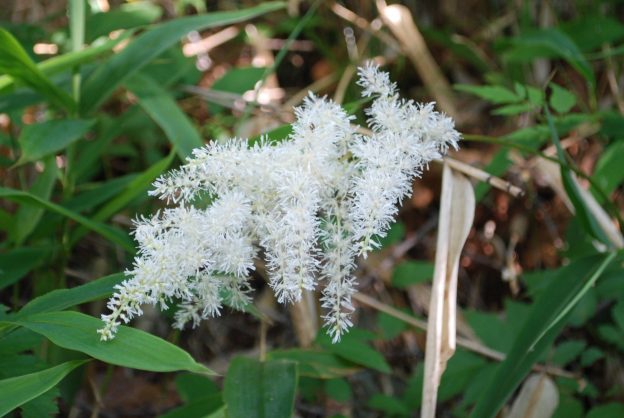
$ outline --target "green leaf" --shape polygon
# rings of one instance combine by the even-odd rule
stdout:
[[[475,418],[490,418],[494,416],[527,374],[532,366],[553,341],[565,324],[564,318],[582,296],[595,282],[607,266],[615,258],[616,252],[605,255],[601,254],[577,260],[559,270],[558,274],[535,302],[529,314],[504,361],[499,365],[495,375],[478,401],[471,415]]]
[[[62,150],[70,144],[83,137],[96,121],[94,120],[66,119],[64,120],[53,120],[31,125],[25,126],[22,131],[18,140],[22,150],[22,154],[17,164],[21,164],[38,160],[46,156]]]
[[[35,314],[4,322],[25,327],[44,336],[60,347],[81,352],[99,360],[112,364],[142,370],[161,372],[179,371],[183,370],[200,373],[211,374],[216,374],[206,367],[194,361],[188,353],[174,345],[160,338],[140,330],[124,326],[120,326],[116,337],[110,341],[101,341],[96,331],[103,326],[103,322],[96,318],[77,312],[64,311]]]
[[[349,383],[346,379],[336,378],[338,379],[330,379],[325,381],[325,392],[333,399],[339,402],[346,402],[351,399],[352,395],[351,387]]]
[[[24,241],[32,232],[39,222],[44,212],[43,208],[30,205],[22,205],[19,209],[16,215],[15,236],[15,243],[20,246]],[[44,200],[48,200],[52,193],[58,174],[58,170],[55,159],[51,157],[45,161],[45,166],[44,170],[37,178],[30,189],[30,193]]]
[[[19,43],[9,32],[4,29],[0,28],[0,73],[4,73],[32,88],[37,92],[47,97],[56,104],[70,111],[76,108],[76,104],[69,95],[51,83],[30,58],[26,52]]]
[[[202,399],[207,396],[220,395],[220,391],[216,383],[207,376],[188,373],[184,374],[179,374],[175,379],[175,383],[177,391],[181,399],[185,402],[193,402],[191,401]]]
[[[530,61],[537,57],[559,57],[565,60],[574,68],[593,86],[595,85],[595,77],[591,67],[586,59],[573,40],[560,30],[556,28],[550,28],[546,29],[532,29],[525,32],[511,40],[513,48],[504,55],[506,59],[512,62],[523,61]]]
[[[358,329],[355,328],[341,338],[340,342],[334,344],[324,330],[320,330],[316,341],[325,349],[351,362],[386,373],[390,373],[391,369],[383,356],[369,345],[367,341],[368,337],[364,338],[358,334]]]
[[[596,165],[594,173],[592,177],[609,197],[624,180],[624,170],[622,170],[621,162],[620,160],[624,154],[624,140],[620,140],[612,143],[602,152]],[[598,195],[597,197],[600,202],[600,198]]]
[[[554,83],[550,84],[551,91],[551,95],[549,101],[550,106],[558,113],[565,113],[569,112],[576,103],[576,96],[572,93],[565,89]]]
[[[569,396],[563,396],[560,400],[559,404],[552,417],[553,418],[582,418],[584,410],[581,402]]]
[[[76,287],[68,289],[58,289],[50,292],[31,300],[18,312],[14,318],[18,318],[40,313],[59,311],[88,302],[105,299],[111,296],[114,290],[114,286],[122,282],[125,276],[122,272],[97,279]]]
[[[262,362],[249,358],[238,356],[231,361],[224,383],[224,399],[227,406],[227,413],[230,418],[291,418],[293,413],[295,393],[298,379],[296,363],[282,360],[271,360]]]
[[[405,288],[412,285],[432,280],[434,267],[432,263],[423,261],[415,261],[411,260],[409,261],[405,261],[398,264],[393,271],[392,276],[392,286],[399,288]]]
[[[367,406],[373,409],[378,410],[384,412],[384,416],[395,416],[410,417],[410,410],[401,399],[391,396],[383,394],[377,393],[372,396],[367,402]]]
[[[213,416],[212,414],[218,412],[223,405],[222,395],[220,393],[200,397],[182,406],[169,411],[158,418],[209,418]]]
[[[604,357],[604,352],[596,347],[591,347],[581,354],[581,366],[585,367],[589,367],[595,363],[595,362]]]
[[[148,1],[137,1],[135,2],[123,4],[116,8],[108,12],[94,14],[88,17],[86,23],[86,41],[89,43],[101,36],[108,35],[110,32],[122,29],[129,29],[147,25],[154,22],[160,18],[162,14],[162,8]]]
[[[620,403],[608,403],[610,404],[602,405],[598,406],[591,409],[585,418],[609,418],[620,417],[624,416],[624,404]]]
[[[13,249],[5,253],[0,253],[0,290],[15,283],[35,268],[41,264],[51,250],[46,248],[36,247],[26,247]]]
[[[575,214],[586,231],[597,240],[608,246],[612,245],[605,232],[599,224],[586,204],[584,199],[580,192],[578,184],[574,180],[566,158],[560,142],[559,137],[554,125],[553,119],[547,107],[543,107],[545,112],[551,134],[551,138],[557,150],[557,154],[560,161],[560,169],[563,184],[567,194],[575,209]]]
[[[570,340],[562,343],[557,346],[554,354],[552,360],[553,363],[561,366],[565,366],[579,357],[587,345],[585,341],[581,340]]]
[[[57,399],[60,395],[59,387],[53,387],[53,388],[26,403],[21,406],[21,418],[36,418],[58,416],[59,414]]]
[[[68,374],[77,367],[85,363],[84,359],[83,361],[70,361],[42,371],[5,379],[0,381],[0,412],[0,416],[3,416],[14,409],[46,392],[55,386]]]
[[[26,192],[8,188],[0,187],[0,197],[26,204],[34,205],[42,207],[71,219],[79,223],[89,229],[101,235],[111,241],[119,245],[131,253],[135,252],[134,245],[127,235],[120,233],[120,231],[102,223],[96,222],[56,204],[38,197]]]
[[[158,85],[151,77],[141,74],[135,74],[126,84],[129,89],[139,98],[139,104],[152,119],[162,128],[170,142],[176,149],[179,157],[183,161],[192,154],[193,149],[202,147],[204,143],[201,137],[191,121],[182,111],[178,106],[173,97],[165,90]]]
[[[108,39],[104,42],[92,45],[79,51],[75,51],[56,56],[41,62],[36,65],[39,70],[47,76],[50,76],[83,64],[87,63],[102,55],[110,52],[116,45],[130,37],[133,32],[127,31],[114,39]],[[0,91],[14,84],[15,80],[8,75],[0,75]]]
[[[317,379],[330,379],[352,375],[360,369],[352,363],[342,359],[334,354],[323,350],[313,349],[289,349],[287,350],[274,350],[268,353],[268,358],[272,360],[287,360],[297,362],[300,375]]]
[[[494,104],[500,104],[517,103],[523,99],[514,92],[502,86],[478,86],[462,84],[457,84],[453,86],[456,90],[466,92],[477,96]]]
[[[145,32],[132,41],[126,48],[99,67],[85,82],[83,88],[83,100],[80,107],[84,113],[91,112],[110,96],[118,86],[150,62],[176,43],[189,32],[203,30],[219,26],[231,24],[250,19],[263,14],[283,8],[284,4],[280,2],[267,2],[258,6],[246,9],[222,12],[180,18],[167,22]]]

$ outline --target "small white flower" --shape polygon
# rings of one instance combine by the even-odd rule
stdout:
[[[359,135],[351,124],[352,118],[337,104],[310,94],[296,111],[293,132],[287,140],[276,144],[264,139],[250,147],[245,140],[233,139],[196,149],[185,165],[158,178],[150,194],[177,205],[151,217],[136,220],[134,234],[140,249],[133,268],[126,272],[128,279],[118,285],[107,306],[111,313],[103,315],[104,327],[98,331],[104,341],[113,338],[119,326],[142,314],[141,305],[150,304],[166,309],[169,302],[179,301],[174,325],[180,328],[190,321],[194,327],[203,319],[220,315],[223,303],[242,309],[250,300],[249,274],[254,268],[254,260],[263,254],[269,282],[279,302],[288,303],[300,301],[303,291],[315,289],[320,282],[323,286],[321,299],[327,331],[335,343],[352,325],[352,296],[357,288],[353,275],[357,256],[366,254],[380,245],[374,239],[385,236],[402,200],[411,193],[411,184],[430,160],[440,157],[450,147],[457,148],[459,136],[451,119],[435,111],[432,104],[418,104],[400,99],[388,74],[369,64],[358,71],[363,97],[373,96],[372,106],[367,111],[369,126],[373,133],[369,138]]]

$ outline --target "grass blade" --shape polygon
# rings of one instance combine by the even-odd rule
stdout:
[[[241,10],[222,12],[217,12],[205,15],[191,16],[177,19],[160,25],[140,35],[134,40],[122,51],[110,59],[96,71],[85,81],[81,109],[83,113],[91,112],[110,96],[118,86],[181,39],[187,33],[196,30],[201,30],[244,21],[269,12],[283,8],[284,4],[280,2],[267,2],[255,7]]]
[[[151,78],[142,74],[135,74],[126,84],[129,89],[139,98],[139,104],[152,119],[162,128],[170,142],[175,147],[179,157],[182,160],[191,155],[193,149],[203,146],[203,141],[197,130],[193,125],[189,118],[184,114],[170,94],[162,88]]]
[[[16,39],[6,30],[0,28],[0,72],[8,75],[33,89],[39,93],[47,97],[54,103],[72,112],[76,107],[76,102],[66,93],[53,84],[40,70],[31,59]]]
[[[120,231],[102,223],[96,222],[56,204],[38,197],[27,192],[4,187],[0,187],[0,198],[4,198],[25,204],[39,206],[71,219],[106,238],[111,242],[115,243],[129,252],[134,255],[135,250],[134,245],[129,237]]]
[[[550,346],[565,324],[564,318],[587,291],[596,281],[618,253],[613,252],[608,254],[600,254],[580,259],[573,262],[560,270],[549,286],[540,296],[534,304],[529,315],[506,358],[499,366],[494,376],[478,401],[471,415],[472,418],[493,418],[528,373],[531,367],[545,350]]]

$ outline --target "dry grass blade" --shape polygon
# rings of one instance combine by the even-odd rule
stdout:
[[[426,87],[441,109],[456,120],[460,120],[451,87],[427,47],[423,37],[416,25],[408,8],[404,6],[395,4],[389,6],[382,0],[378,0],[377,5],[384,24],[388,26],[394,35],[399,41],[403,49],[413,64]]]
[[[462,175],[455,172],[446,164],[443,169],[442,191],[434,275],[429,315],[425,359],[425,370],[421,414],[422,418],[431,418],[435,416],[437,392],[441,376],[450,357],[454,354],[456,346],[456,301],[457,277],[461,252],[473,222],[475,205],[474,191],[468,179]]]
[[[586,206],[589,210],[614,247],[619,249],[624,248],[624,238],[616,226],[602,207],[596,200],[592,194],[580,185],[576,176],[572,175],[572,178],[575,183]],[[566,205],[573,214],[575,210],[569,198],[562,181],[561,174],[559,166],[551,161],[541,158],[536,158],[534,164],[535,169],[541,174],[543,178],[555,191],[559,197]]]

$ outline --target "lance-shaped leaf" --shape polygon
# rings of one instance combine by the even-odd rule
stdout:
[[[3,416],[18,407],[46,392],[57,384],[68,374],[77,367],[85,363],[85,361],[70,361],[41,371],[11,378],[0,380],[0,416]]]
[[[423,402],[421,406],[421,417],[426,418],[434,418],[439,383],[449,358],[454,354],[456,345],[456,309],[457,277],[461,252],[473,222],[475,205],[475,195],[471,184],[467,178],[453,171],[446,163],[443,169],[442,190],[435,264],[427,331],[424,384],[423,389]]]
[[[118,86],[181,39],[185,35],[192,31],[197,31],[244,21],[263,14],[283,8],[284,4],[280,2],[266,2],[255,7],[239,10],[212,13],[208,14],[179,18],[157,26],[143,33],[130,43],[126,48],[106,62],[85,81],[81,106],[83,113],[92,111],[108,98]]]
[[[72,98],[66,93],[50,82],[31,59],[16,39],[9,32],[4,29],[0,28],[0,72],[8,75],[33,89],[48,98],[57,105],[69,110],[73,110],[76,106]]]
[[[79,351],[97,359],[111,364],[143,370],[159,372],[167,372],[184,370],[198,373],[215,374],[212,370],[196,362],[187,352],[172,344],[160,338],[134,328],[120,326],[116,338],[111,341],[100,341],[99,334],[95,331],[103,326],[103,322],[96,318],[77,312],[64,311],[44,313],[32,315],[6,322],[12,325],[22,326],[44,336],[58,346],[71,350]]]

